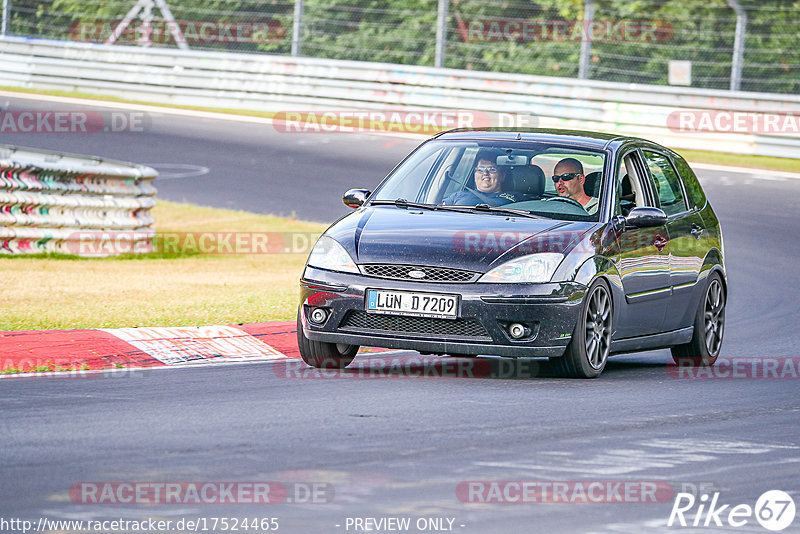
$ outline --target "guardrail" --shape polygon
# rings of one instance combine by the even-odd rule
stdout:
[[[326,109],[384,110],[392,108],[480,110],[484,112],[511,113],[526,119],[524,123],[541,127],[595,130],[647,137],[676,148],[689,148],[738,153],[800,158],[800,131],[764,132],[746,126],[743,131],[678,131],[673,123],[675,112],[691,110],[700,112],[789,116],[798,125],[800,96],[641,85],[511,74],[504,74],[375,63],[280,56],[101,45],[7,37],[0,40],[0,68],[5,84],[29,88],[75,91],[143,101],[221,108],[279,111]]]
[[[150,210],[155,204],[153,180],[158,175],[154,169],[119,161],[0,145],[0,254],[25,254],[55,252],[87,256],[117,255],[124,252],[143,253],[152,251],[155,232],[150,226],[155,222]]]

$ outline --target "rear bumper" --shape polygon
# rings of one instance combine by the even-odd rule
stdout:
[[[301,323],[306,337],[317,341],[413,350],[441,354],[481,354],[514,357],[561,357],[569,342],[577,321],[586,286],[575,283],[515,284],[463,284],[402,281],[368,277],[360,274],[338,273],[307,267],[301,282]],[[460,296],[459,316],[457,320],[411,318],[392,315],[365,313],[365,292],[369,288],[456,294]],[[518,340],[512,339],[505,328],[512,323],[520,323],[526,326],[526,335]],[[314,324],[309,319],[310,309],[322,307],[329,313],[323,324]]]

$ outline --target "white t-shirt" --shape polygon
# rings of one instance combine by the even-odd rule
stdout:
[[[596,197],[590,197],[589,201],[583,205],[584,209],[590,214],[595,214],[599,206],[599,199]]]

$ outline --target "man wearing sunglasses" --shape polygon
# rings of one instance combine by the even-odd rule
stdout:
[[[599,199],[586,194],[584,189],[585,177],[583,167],[579,160],[572,158],[564,158],[554,167],[554,174],[552,178],[558,195],[564,197],[568,197],[580,203],[589,214],[593,214],[597,212]]]

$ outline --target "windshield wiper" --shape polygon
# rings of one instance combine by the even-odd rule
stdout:
[[[427,204],[414,202],[411,202],[403,198],[399,198],[394,200],[373,200],[369,203],[372,205],[394,205],[401,208],[410,208],[435,209],[434,205]]]
[[[437,204],[427,204],[407,201],[405,198],[399,198],[395,200],[374,200],[369,203],[372,205],[394,205],[401,208],[416,208],[432,210],[434,211],[439,210],[466,212],[473,209],[471,206],[454,206]]]
[[[490,206],[487,204],[476,204],[478,205],[468,207],[472,210],[510,214],[524,217],[538,219],[542,219],[547,217],[535,215],[530,212],[529,211],[511,208],[507,208],[500,206]]]
[[[403,198],[399,198],[394,200],[374,200],[369,203],[372,205],[394,205],[401,208],[415,208],[426,209],[435,211],[440,210],[468,213],[478,211],[501,213],[536,219],[542,219],[547,217],[535,215],[525,210],[490,206],[487,204],[478,204],[474,206],[461,205],[428,204],[411,202]]]

